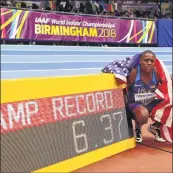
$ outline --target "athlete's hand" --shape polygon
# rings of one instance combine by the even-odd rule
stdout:
[[[127,83],[122,80],[118,78],[116,78],[116,80],[119,85],[125,84]]]
[[[116,78],[116,81],[119,86],[119,87],[124,88],[126,88],[127,84],[126,86],[126,82],[123,81],[123,80]]]

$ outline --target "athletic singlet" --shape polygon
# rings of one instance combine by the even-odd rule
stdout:
[[[139,64],[137,74],[134,82],[128,89],[128,93],[127,95],[129,104],[130,103],[139,103],[145,106],[146,106],[155,99],[155,91],[157,88],[158,82],[157,84],[156,76],[154,71],[153,69],[152,75],[152,79],[149,84],[145,84],[141,79],[140,69],[140,65]]]

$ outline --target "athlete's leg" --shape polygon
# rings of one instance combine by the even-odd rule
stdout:
[[[149,110],[148,112],[147,108],[142,105],[137,103],[137,105],[135,102],[134,104],[130,104],[129,107],[132,111],[133,112],[136,124],[136,125],[140,127],[148,122],[149,114]]]
[[[135,135],[136,142],[142,142],[142,134],[141,129],[142,125],[147,123],[148,121],[149,113],[147,109],[143,106],[142,105],[137,103],[132,103],[134,104],[129,104],[127,109],[126,110],[128,115],[130,115],[135,122],[135,129],[134,133],[135,131],[134,137]]]

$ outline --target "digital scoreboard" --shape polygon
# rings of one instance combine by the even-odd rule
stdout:
[[[129,130],[125,109],[122,89],[116,88],[118,89],[112,89],[96,91],[65,95],[54,96],[35,99],[26,100],[4,103],[1,104],[1,172],[32,172],[68,160],[105,147],[129,139],[133,137]]]

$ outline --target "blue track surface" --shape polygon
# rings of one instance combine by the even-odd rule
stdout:
[[[58,46],[30,46],[32,45],[27,46],[15,45],[16,46],[8,45],[1,45],[1,79],[11,79],[37,77],[61,76],[95,74],[98,74],[103,67],[109,63],[115,60],[120,60],[128,56],[132,56],[145,50],[150,49],[156,54],[158,58],[162,60],[168,69],[171,74],[172,72],[172,48],[139,48],[125,47],[117,48],[95,47],[80,47],[74,46],[76,47]]]

